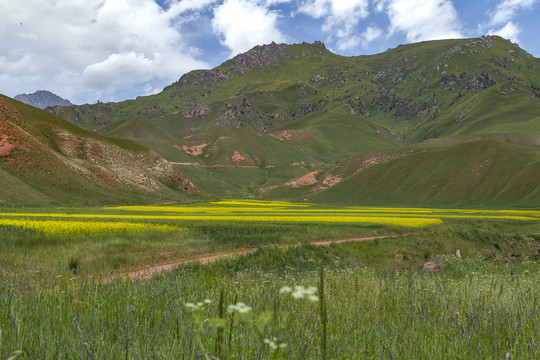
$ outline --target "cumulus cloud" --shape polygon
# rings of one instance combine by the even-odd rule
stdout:
[[[214,17],[212,21],[212,26],[214,31],[220,38],[220,42],[225,46],[230,49],[233,56],[246,51],[257,45],[267,44],[273,41],[280,42],[285,41],[285,36],[278,30],[277,26],[278,14],[270,10],[263,4],[254,1],[246,0],[225,0],[222,4],[214,9]]]
[[[382,31],[381,29],[377,27],[369,26],[362,34],[363,41],[366,45],[378,38],[382,36]]]
[[[4,86],[0,91],[9,88],[9,95],[41,89],[48,89],[74,101],[94,101],[99,97],[118,101],[117,87],[144,83],[159,78],[164,87],[191,69],[209,67],[206,63],[195,58],[194,53],[184,41],[174,21],[182,12],[199,10],[214,1],[206,0],[186,0],[172,3],[166,11],[152,0],[74,0],[36,1],[30,6],[18,1],[0,0],[0,6],[3,10],[0,14],[0,39],[0,55],[0,71]]]
[[[490,23],[492,25],[499,25],[509,21],[513,18],[518,10],[526,9],[532,6],[538,0],[504,0],[498,4],[495,10],[492,15]]]
[[[518,42],[518,36],[520,32],[520,28],[515,24],[511,21],[507,22],[502,28],[496,29],[490,29],[488,32],[489,35],[498,35],[513,42]]]
[[[266,6],[268,7],[281,4],[290,3],[295,0],[266,0],[265,3]]]
[[[191,11],[200,11],[217,2],[217,0],[183,0],[181,1],[172,3],[168,11],[168,12],[172,17],[177,16],[183,13]]]
[[[490,13],[491,18],[488,25],[480,26],[480,29],[484,29],[489,26],[488,34],[498,35],[504,38],[509,39],[514,42],[518,42],[518,36],[521,30],[519,26],[512,21],[519,11],[532,7],[538,0],[502,0],[497,6],[494,11]],[[500,28],[493,28],[498,27]]]
[[[91,88],[102,89],[117,84],[132,83],[140,83],[152,77],[156,70],[156,65],[161,61],[160,56],[156,53],[156,59],[147,58],[143,53],[128,52],[123,54],[112,54],[104,61],[90,65],[83,71],[83,83]],[[111,74],[114,74],[113,78],[111,80]]]
[[[321,29],[328,33],[330,37],[335,36],[337,41],[338,49],[345,50],[357,46],[360,41],[360,37],[354,35],[361,20],[365,19],[368,15],[368,0],[350,0],[346,1],[340,0],[306,0],[299,8],[299,12],[318,19],[324,18],[324,23]]]
[[[405,33],[407,40],[411,42],[449,38],[458,38],[463,37],[460,29],[460,25],[457,12],[450,0],[418,0],[414,1],[404,0],[384,0],[377,4],[378,8],[386,12],[390,21],[390,35],[396,31]]]

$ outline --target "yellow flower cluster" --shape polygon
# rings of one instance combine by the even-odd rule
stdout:
[[[38,226],[53,226],[53,221],[43,221],[48,218],[63,223],[59,219],[66,219],[70,227],[77,228],[75,219],[105,219],[111,222],[104,222],[103,231],[120,231],[115,229],[130,229],[135,230],[140,227],[157,229],[165,231],[167,225],[156,225],[142,224],[120,221],[167,220],[172,222],[191,221],[267,222],[308,223],[312,224],[323,223],[341,223],[354,224],[369,223],[404,226],[409,227],[419,227],[442,223],[442,219],[496,219],[536,221],[540,219],[540,211],[526,211],[438,209],[334,206],[251,200],[226,200],[218,202],[179,206],[125,206],[104,208],[93,214],[71,213],[0,213],[0,217],[36,218],[35,224],[44,223]],[[93,222],[94,226],[98,226],[99,222]],[[82,225],[88,223],[81,221]]]
[[[224,214],[152,215],[96,214],[73,214],[13,213],[0,215],[28,217],[78,218],[113,219],[148,220],[194,220],[217,221],[252,222],[278,222],[301,223],[370,223],[418,227],[429,225],[442,223],[441,219],[433,218],[397,217],[365,216],[356,216],[348,214],[339,215],[335,214],[324,216],[317,214],[290,213],[284,214],[274,214],[254,213],[253,211],[249,213],[239,214]],[[111,226],[111,231],[113,231],[115,226],[119,229],[127,230],[131,229],[135,230],[139,225],[146,229],[150,227],[158,230],[165,231],[156,228],[164,225],[155,225],[126,222],[96,222],[49,220],[22,220],[0,219],[0,225],[5,224],[38,229],[42,230],[48,226],[64,226],[68,227],[75,223],[88,224],[107,224],[102,227]],[[22,226],[26,223],[35,225]],[[60,225],[55,225],[56,221]],[[119,225],[108,225],[110,224],[119,224]],[[175,226],[174,230],[179,230]]]
[[[296,203],[280,201],[273,201],[251,200],[238,200],[229,199],[216,202],[211,202],[208,204],[224,206],[222,205],[243,206],[255,206],[276,207],[307,207],[312,206],[312,204],[300,203]]]
[[[147,230],[164,231],[169,231],[180,230],[175,226],[127,222],[105,222],[83,221],[55,220],[12,219],[0,219],[0,225],[14,226],[34,230],[51,235],[77,235],[101,233],[105,233],[131,231],[139,232]]]

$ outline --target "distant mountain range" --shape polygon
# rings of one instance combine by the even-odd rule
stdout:
[[[63,99],[50,91],[39,90],[34,93],[30,94],[21,94],[14,97],[14,99],[32,106],[42,109],[49,107],[58,106],[68,106],[73,105],[69,100]]]
[[[213,69],[189,72],[158,94],[124,102],[48,108],[50,112],[80,127],[111,138],[127,138],[148,148],[173,165],[203,193],[216,197],[239,197],[377,205],[501,207],[538,207],[540,203],[540,61],[512,43],[495,35],[480,38],[430,41],[400,46],[377,55],[345,57],[330,53],[320,41],[313,44],[274,44],[256,47]]]

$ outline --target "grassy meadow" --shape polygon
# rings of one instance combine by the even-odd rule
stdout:
[[[540,210],[484,210],[354,207],[265,201],[225,200],[219,202],[184,205],[102,207],[98,208],[1,208],[0,218],[0,359],[380,359],[443,358],[508,359],[535,359],[540,357],[540,320],[537,309],[540,292],[540,269],[533,253],[540,247]],[[130,278],[126,274],[164,264],[176,265],[172,271],[150,277]],[[192,261],[209,254],[230,254],[257,248],[249,255],[222,258],[206,266]],[[315,242],[376,237],[392,237],[319,246]],[[422,272],[423,263],[435,261],[441,269],[433,273]],[[459,248],[462,258],[455,255]]]

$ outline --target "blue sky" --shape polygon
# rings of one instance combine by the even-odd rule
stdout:
[[[118,101],[158,92],[190,70],[215,67],[235,55],[255,46],[272,42],[291,43],[323,41],[332,52],[348,56],[378,53],[401,44],[436,39],[477,37],[486,34],[497,34],[516,43],[536,57],[540,57],[540,0],[261,0],[28,0],[22,1],[0,0],[0,93],[10,96],[42,90],[49,90],[76,103],[103,101]]]

